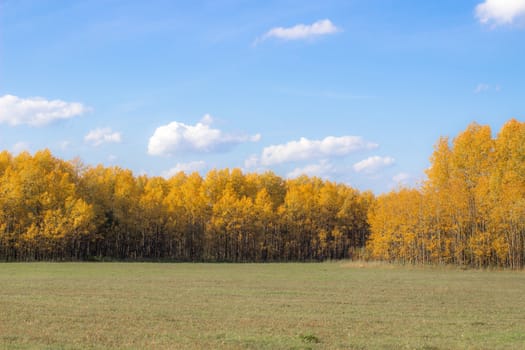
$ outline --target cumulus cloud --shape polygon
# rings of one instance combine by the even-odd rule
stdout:
[[[92,144],[94,146],[98,146],[104,143],[121,143],[121,132],[113,132],[111,128],[99,128],[92,130],[87,134],[86,134],[84,138],[85,142]]]
[[[206,167],[206,163],[203,161],[191,161],[193,162],[183,163],[178,163],[173,167],[166,171],[162,173],[162,177],[169,178],[173,176],[182,171],[182,172],[189,173],[202,170]]]
[[[375,173],[379,170],[394,164],[395,161],[394,158],[388,157],[372,156],[357,163],[353,165],[353,170],[359,173],[364,172],[362,173],[371,174]]]
[[[377,148],[378,144],[368,142],[357,136],[345,136],[339,137],[329,136],[321,140],[310,140],[304,137],[297,141],[291,141],[285,144],[274,145],[264,148],[260,160],[261,164],[265,166],[284,163],[287,162],[308,160],[318,158],[324,158],[334,156],[344,156],[357,151]]]
[[[259,158],[256,154],[252,154],[246,159],[244,163],[244,167],[247,169],[252,169],[258,166],[259,164]]]
[[[257,142],[262,137],[258,134],[252,136],[227,134],[218,129],[211,128],[213,120],[210,115],[206,115],[200,122],[195,125],[189,125],[175,121],[157,128],[149,140],[148,151],[149,155],[170,155],[182,152],[186,152],[203,153],[223,150],[240,143],[247,142]]]
[[[203,116],[201,120],[201,123],[205,125],[210,125],[212,124],[214,120],[212,116],[209,114],[207,114]]]
[[[407,173],[401,172],[392,177],[392,181],[397,184],[407,184],[411,178],[411,175]]]
[[[28,143],[21,141],[22,142],[18,142],[12,146],[12,150],[14,154],[18,154],[24,152],[28,152],[30,151],[30,147]]]
[[[286,175],[289,178],[295,178],[304,175],[311,176],[309,177],[315,176],[319,177],[324,178],[328,177],[333,174],[336,170],[334,166],[326,160],[323,160],[316,164],[311,164],[301,167],[295,169]]]
[[[513,24],[516,20],[525,17],[525,0],[485,0],[485,1],[477,5],[475,10],[475,14],[478,20],[483,24],[492,24],[493,26]]]
[[[328,19],[322,19],[324,20],[319,20],[310,25],[300,24],[290,27],[276,27],[271,29],[255,41],[256,44],[270,38],[275,38],[285,40],[303,40],[339,32],[341,29],[337,27]]]
[[[43,126],[51,123],[57,120],[73,118],[87,112],[89,109],[82,104],[77,102],[67,102],[60,100],[47,100],[41,97],[21,98],[11,95],[5,95],[0,97],[0,123],[5,123],[14,126],[18,125]]]

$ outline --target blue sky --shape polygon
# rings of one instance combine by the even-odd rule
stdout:
[[[2,0],[0,6],[0,148],[16,152],[49,148],[54,154],[67,160],[79,156],[86,164],[116,165],[153,176],[168,176],[179,169],[204,173],[211,168],[238,167],[250,172],[269,170],[288,178],[303,173],[345,183],[362,190],[370,189],[378,193],[392,189],[398,182],[413,184],[422,178],[435,142],[442,135],[454,136],[473,121],[492,126],[494,134],[510,118],[524,119],[525,73],[525,0],[464,0],[422,1],[396,0],[252,1],[244,0],[178,1],[87,0],[79,1],[35,0]]]

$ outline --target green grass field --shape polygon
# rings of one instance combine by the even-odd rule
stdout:
[[[283,264],[60,263],[15,263],[0,265],[0,348],[5,349],[248,349],[523,349],[525,345],[525,273],[505,271],[464,271],[451,268],[410,268],[386,265],[361,265],[357,263]]]

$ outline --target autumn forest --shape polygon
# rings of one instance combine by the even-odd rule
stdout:
[[[180,173],[168,179],[160,177],[134,176],[131,171],[117,167],[86,166],[79,160],[65,161],[55,157],[47,149],[31,155],[25,151],[15,156],[6,151],[0,153],[0,259],[8,261],[52,260],[95,260],[99,259],[246,262],[287,261],[319,261],[333,259],[372,259],[418,264],[453,264],[478,267],[494,266],[520,268],[525,264],[525,123],[510,119],[494,138],[490,128],[473,123],[453,139],[440,138],[431,157],[426,179],[416,188],[402,188],[377,196],[367,191],[363,192],[344,184],[303,176],[293,179],[284,179],[271,172],[245,174],[239,169],[212,170],[205,175]]]

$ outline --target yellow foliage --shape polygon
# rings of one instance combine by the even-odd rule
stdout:
[[[371,256],[381,259],[420,262],[470,264],[478,266],[494,265],[520,267],[525,264],[525,123],[512,119],[504,125],[497,138],[492,139],[490,127],[472,124],[455,138],[451,146],[448,138],[440,138],[435,146],[430,168],[426,171],[428,177],[421,189],[409,190],[403,189],[379,197],[369,215],[371,234],[368,247]]]

